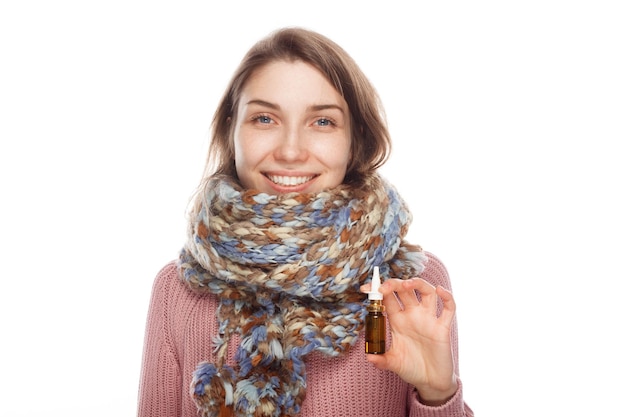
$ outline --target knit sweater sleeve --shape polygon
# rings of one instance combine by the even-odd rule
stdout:
[[[458,385],[458,389],[455,395],[443,405],[435,407],[425,405],[420,402],[418,394],[416,390],[412,389],[409,417],[473,417],[474,413],[464,401],[462,385],[459,375],[458,360],[458,335],[456,318],[452,325],[451,336],[453,356],[456,366],[456,370]],[[421,277],[435,286],[439,285],[451,291],[451,285],[449,275],[443,263],[434,254],[426,252],[428,260],[425,269]],[[442,306],[440,303],[438,310],[441,310]]]
[[[171,310],[173,297],[172,291],[176,278],[177,271],[174,263],[170,263],[161,270],[154,281],[147,319],[139,391],[137,417],[172,417],[181,415],[181,389],[182,381],[179,362],[172,338],[171,329],[171,318],[169,314]]]

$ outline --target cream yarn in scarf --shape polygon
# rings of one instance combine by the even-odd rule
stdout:
[[[359,292],[360,285],[369,281],[372,268],[379,265],[382,275],[405,278],[422,273],[424,257],[419,247],[407,244],[403,239],[411,221],[411,214],[395,189],[378,175],[372,175],[361,188],[344,185],[320,193],[272,195],[244,189],[233,179],[215,176],[205,185],[202,204],[190,217],[188,241],[181,253],[179,263],[182,278],[194,292],[216,294],[220,301],[216,315],[220,325],[220,334],[216,341],[217,362],[202,362],[194,373],[190,392],[203,416],[294,416],[299,414],[306,388],[305,355],[315,350],[331,356],[341,355],[353,346],[363,325],[365,313],[364,295]],[[225,363],[228,341],[235,331],[241,335],[234,368]]]

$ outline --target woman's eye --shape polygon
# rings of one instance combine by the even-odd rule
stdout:
[[[256,121],[263,124],[267,124],[271,123],[272,119],[268,116],[262,115],[255,118]]]
[[[322,118],[323,119],[318,119],[316,122],[318,126],[329,126],[333,124],[333,123],[330,119]]]

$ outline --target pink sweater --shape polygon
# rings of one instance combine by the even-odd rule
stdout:
[[[176,263],[170,262],[158,274],[155,281],[148,315],[139,392],[138,417],[195,417],[199,415],[189,393],[192,374],[198,363],[204,360],[214,361],[212,341],[217,332],[217,321],[214,316],[218,302],[214,295],[199,295],[193,292],[178,278]],[[370,416],[401,417],[407,416],[422,417],[472,417],[474,412],[464,403],[461,382],[455,396],[442,406],[432,407],[421,404],[414,389],[393,373],[377,369],[366,360],[362,336],[346,356],[338,358],[328,357],[316,351],[306,357],[307,386],[306,397],[302,406],[302,416],[333,417],[366,417]],[[447,271],[438,259],[428,253],[429,259],[422,277],[432,283],[450,287]],[[230,341],[228,361],[232,364],[237,340]],[[457,357],[457,334],[455,326],[452,337],[455,357]]]

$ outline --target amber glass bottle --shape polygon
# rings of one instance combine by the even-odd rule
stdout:
[[[368,313],[365,319],[365,352],[369,354],[381,354],[385,353],[386,325],[385,308],[382,302],[383,296],[379,291],[380,283],[379,267],[375,267],[371,284],[371,289],[368,294],[369,304],[366,309]]]
[[[381,354],[385,353],[386,323],[386,318],[384,314],[385,307],[380,300],[372,300],[370,304],[367,308],[368,313],[366,317],[365,329],[365,352],[371,354]]]

